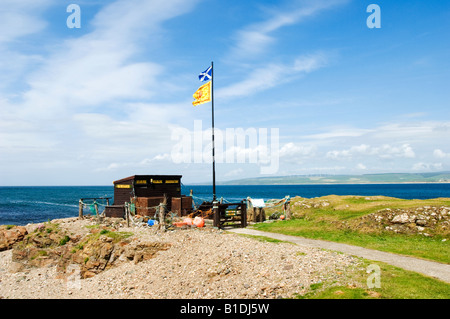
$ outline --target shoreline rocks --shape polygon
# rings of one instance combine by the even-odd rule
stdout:
[[[450,235],[450,207],[442,206],[425,206],[409,209],[392,209],[388,208],[380,210],[377,212],[362,217],[360,221],[367,223],[372,223],[376,228],[397,233],[412,234],[420,234],[426,236],[432,236],[438,233],[444,236]]]
[[[24,237],[28,234],[26,227],[22,226],[18,226],[0,225],[0,251],[11,249],[16,242],[22,241]]]

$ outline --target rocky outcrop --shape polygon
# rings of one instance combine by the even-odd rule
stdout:
[[[142,242],[137,238],[129,239],[130,233],[125,233],[115,232],[114,229],[104,227],[100,228],[93,228],[89,234],[85,236],[71,236],[66,232],[53,225],[49,225],[39,228],[23,237],[21,241],[14,245],[12,253],[12,258],[14,265],[13,270],[20,271],[26,268],[56,266],[62,277],[66,272],[67,267],[74,264],[78,267],[82,278],[87,278],[95,275],[122,262],[127,262],[132,261],[136,263],[152,258],[158,251],[168,249],[171,245],[159,242]]]
[[[425,236],[431,236],[438,234],[445,236],[450,235],[450,207],[440,206],[436,207],[430,206],[424,206],[410,209],[393,209],[387,208],[365,216],[361,218],[361,222],[366,224],[370,223],[376,228],[397,233],[414,233],[421,234]]]
[[[24,226],[17,226],[1,225],[0,228],[0,251],[11,249],[16,242],[22,241],[25,236],[28,232]]]
[[[74,263],[80,266],[80,273],[82,278],[89,278],[122,262],[127,262],[132,261],[136,264],[141,261],[151,259],[158,251],[168,249],[171,245],[157,242],[142,242],[138,239],[130,241],[125,239],[117,242],[112,238],[104,235],[95,240],[89,240],[85,246],[81,249],[74,251],[69,251],[62,255],[58,262],[58,269],[63,273],[68,265]]]

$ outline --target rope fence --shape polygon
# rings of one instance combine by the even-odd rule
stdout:
[[[148,212],[154,210],[153,216],[145,215],[149,220],[153,220],[158,227],[165,228],[165,219],[173,220],[179,217],[178,214],[174,213],[168,209],[166,197],[163,202],[157,205],[151,206],[146,206],[136,205],[136,197],[132,197],[130,201],[124,204],[125,214],[125,218],[129,227],[131,221],[134,226],[143,226],[147,227],[151,225],[142,222],[144,216],[137,213],[139,211],[144,211]],[[261,221],[265,220],[265,215],[264,208],[274,209],[278,208],[282,208],[282,212],[274,212],[269,219],[275,219],[280,218],[283,214],[286,219],[291,219],[290,206],[290,196],[288,195],[281,199],[269,199],[264,201],[263,199],[253,199],[249,197],[245,200],[247,203],[247,209],[251,209],[254,221]],[[113,197],[99,197],[95,198],[81,198],[79,201],[79,217],[83,219],[83,210],[88,208],[91,215],[97,216],[98,222],[103,215],[104,217],[105,209],[100,215],[98,207],[105,207],[110,206],[109,200]],[[194,196],[191,191],[192,203],[195,211],[202,203],[211,201],[201,197]],[[218,203],[233,203],[222,197]],[[206,217],[211,215],[212,211],[207,214],[201,214]]]

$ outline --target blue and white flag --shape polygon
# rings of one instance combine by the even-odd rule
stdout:
[[[212,65],[205,70],[205,71],[200,73],[199,78],[200,81],[205,82],[211,80],[212,76]]]

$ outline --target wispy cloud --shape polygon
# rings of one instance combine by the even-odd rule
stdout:
[[[47,26],[47,22],[41,18],[41,13],[46,10],[49,6],[55,2],[55,0],[23,0],[19,1],[15,0],[3,0],[1,5],[2,5],[0,12],[0,46],[9,43],[27,35],[39,33]]]
[[[326,157],[334,159],[346,159],[357,158],[363,156],[374,156],[385,159],[398,157],[409,158],[414,158],[415,154],[412,148],[409,144],[395,145],[384,144],[380,146],[376,147],[365,144],[354,146],[348,149],[327,151]]]
[[[450,153],[447,153],[443,151],[440,149],[435,149],[433,152],[433,156],[439,159],[450,159]]]
[[[12,50],[7,45],[33,33],[45,38],[47,22],[44,17],[46,10],[56,3],[52,0],[21,1],[17,2],[7,0],[11,4],[0,11],[0,26],[9,23],[0,36],[0,69],[9,71],[8,76],[15,75],[21,85],[10,90],[14,79],[9,78],[6,86],[0,86],[0,142],[2,167],[8,167],[20,157],[33,157],[36,163],[42,159],[51,157],[53,162],[77,153],[78,162],[73,158],[73,167],[95,168],[102,165],[110,169],[119,169],[123,165],[107,165],[127,160],[127,153],[134,149],[137,156],[148,157],[157,141],[170,141],[170,136],[163,133],[170,121],[170,114],[177,114],[174,110],[162,109],[153,98],[168,89],[160,77],[165,68],[150,57],[144,60],[140,58],[145,47],[141,42],[145,39],[149,44],[163,32],[163,22],[193,10],[198,0],[145,1],[119,0],[105,4],[91,21],[83,20],[83,24],[89,31],[48,46],[42,55],[28,55],[17,45]],[[112,138],[122,141],[122,153],[106,142]],[[14,56],[19,57],[10,61],[19,61],[15,70],[7,64],[5,57]],[[148,135],[160,137],[148,144]],[[26,67],[33,62],[39,61],[31,69]],[[143,131],[149,134],[144,138]],[[174,102],[173,107],[179,107]]]
[[[315,15],[322,11],[347,2],[349,1],[332,0],[334,1],[295,1],[284,7],[275,9],[265,8],[269,16],[266,20],[257,23],[251,24],[236,32],[234,36],[235,44],[231,51],[230,55],[236,59],[244,59],[253,58],[257,55],[263,53],[268,49],[270,45],[274,45],[277,41],[276,36],[271,35],[281,28],[299,23],[307,18]]]
[[[291,151],[291,157],[297,157],[301,162],[304,169],[322,164],[324,168],[330,161],[338,164],[348,171],[358,173],[358,170],[369,170],[373,172],[389,172],[418,171],[423,170],[428,171],[450,169],[450,153],[446,152],[445,137],[448,133],[448,123],[444,121],[425,121],[411,123],[407,122],[397,123],[388,123],[363,129],[354,127],[323,129],[320,133],[308,135],[298,136],[297,140],[302,141],[302,145],[312,145],[314,151],[309,154],[299,153],[294,155],[296,148],[292,145],[299,145],[297,141],[286,144],[283,148],[287,154]],[[280,163],[285,163],[285,170],[288,166],[293,170],[298,169],[291,165],[293,161],[284,161],[280,157]],[[331,170],[326,173],[333,173]],[[308,159],[302,162],[304,158]]]
[[[244,96],[248,96],[294,80],[299,76],[318,69],[325,66],[328,61],[328,55],[321,53],[316,53],[314,54],[306,55],[297,57],[290,65],[277,63],[272,63],[265,66],[253,69],[247,72],[248,77],[238,82],[232,84],[226,87],[221,88],[217,90],[217,96],[220,98],[227,98]]]

